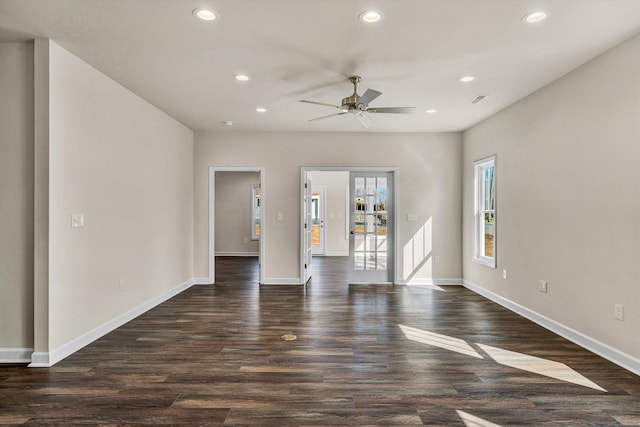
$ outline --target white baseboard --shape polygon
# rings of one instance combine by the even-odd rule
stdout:
[[[193,284],[196,285],[209,285],[211,284],[209,281],[208,277],[197,277],[193,279]]]
[[[347,257],[349,256],[349,252],[343,252],[337,251],[339,252],[334,252],[326,251],[324,255],[325,256],[330,256],[343,257]]]
[[[610,346],[562,324],[554,320],[503,297],[476,284],[465,279],[462,284],[468,289],[514,312],[555,333],[592,352],[632,372],[637,375],[640,375],[640,359],[618,350]]]
[[[28,366],[33,367],[50,367],[77,351],[108,333],[114,330],[144,313],[149,310],[189,288],[194,284],[194,278],[187,281],[140,305],[85,333],[63,345],[49,352],[46,358],[47,353],[34,353],[32,356],[32,363]]]
[[[300,278],[264,278],[261,284],[266,285],[302,285]]]
[[[434,285],[441,286],[462,286],[463,284],[463,279],[459,278],[434,278]]]
[[[462,279],[454,278],[413,278],[407,281],[403,279],[399,280],[397,284],[410,286],[414,285],[431,286],[460,286],[464,283]]]
[[[31,356],[31,363],[27,367],[49,367],[53,365],[50,361],[50,352],[34,352]]]
[[[217,252],[216,251],[215,256],[221,256],[240,257],[258,257],[260,253],[256,252]]]
[[[33,352],[33,348],[0,348],[0,364],[15,363],[31,363],[31,356]]]

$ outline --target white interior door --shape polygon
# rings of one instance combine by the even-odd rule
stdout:
[[[326,186],[312,186],[312,255],[325,255],[326,228],[326,224],[325,220],[326,216]]]
[[[349,251],[350,283],[393,283],[393,278],[394,241],[393,234],[393,173],[350,172],[350,246]]]
[[[312,277],[312,259],[313,251],[312,240],[313,242],[312,233],[312,190],[312,181],[310,173],[304,172],[304,191],[303,195],[304,199],[303,201],[304,235],[303,256],[304,264],[304,284]]]

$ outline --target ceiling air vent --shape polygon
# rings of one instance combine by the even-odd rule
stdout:
[[[482,101],[490,95],[478,95],[469,102],[472,104],[476,104]]]

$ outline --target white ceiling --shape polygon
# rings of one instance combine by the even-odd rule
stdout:
[[[347,77],[355,74],[363,76],[359,94],[372,87],[384,93],[369,106],[416,106],[418,113],[410,115],[371,114],[377,125],[365,132],[462,131],[542,87],[618,43],[640,32],[640,0],[0,0],[0,41],[20,41],[35,37],[48,37],[194,130],[257,131],[365,131],[355,118],[348,115],[312,122],[306,120],[337,112],[327,107],[299,103],[300,98],[335,104],[353,92]],[[209,23],[195,19],[191,11],[205,5],[219,12],[220,19]],[[527,12],[540,9],[549,11],[549,18],[539,25],[526,25],[520,20]],[[369,26],[358,21],[359,13],[372,8],[384,13],[384,21]],[[236,82],[232,75],[242,72],[251,76],[250,82]],[[463,85],[457,78],[471,73],[477,80]],[[474,106],[470,100],[481,93],[490,96]],[[267,113],[255,113],[258,105],[268,108]],[[430,107],[439,111],[431,116],[423,112]],[[226,119],[234,122],[232,128],[221,123]]]

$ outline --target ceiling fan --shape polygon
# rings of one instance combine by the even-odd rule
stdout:
[[[326,106],[339,109],[341,112],[336,113],[312,119],[308,121],[314,121],[336,116],[352,113],[360,122],[366,128],[370,128],[376,124],[366,113],[383,113],[406,114],[410,114],[415,112],[415,107],[369,107],[369,103],[382,94],[381,92],[371,89],[367,89],[362,96],[357,94],[357,84],[363,79],[359,76],[352,76],[348,78],[354,86],[354,90],[353,94],[341,100],[341,105],[337,105],[307,100],[301,100],[301,102]]]

